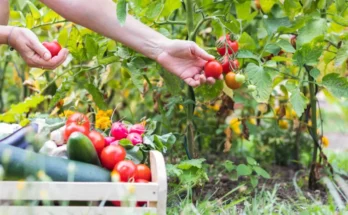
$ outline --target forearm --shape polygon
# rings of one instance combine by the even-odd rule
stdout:
[[[7,0],[0,0],[0,25],[6,25],[8,24],[9,16],[9,1]]]
[[[4,44],[8,44],[8,37],[10,33],[12,27],[0,25],[0,45]]]
[[[45,4],[67,19],[71,21],[86,27],[105,36],[120,42],[154,60],[158,55],[161,48],[160,46],[168,40],[166,37],[140,22],[131,16],[128,16],[125,25],[121,26],[117,19],[116,10],[116,4],[110,0],[89,0],[87,4],[85,0],[40,0]]]

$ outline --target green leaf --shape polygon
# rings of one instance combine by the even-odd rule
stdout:
[[[242,3],[237,3],[235,4],[237,16],[237,18],[243,20],[247,20],[250,14],[251,5],[251,1],[246,1]]]
[[[321,55],[323,51],[323,50],[322,46],[314,46],[310,44],[306,44],[296,51],[294,55],[293,56],[293,62],[295,65],[302,66],[306,64],[307,65],[315,65],[319,62],[319,58]]]
[[[204,161],[205,163],[205,159],[201,158],[199,159],[195,159],[187,160],[183,161],[177,165],[178,168],[183,170],[187,170],[193,167],[200,169],[202,168],[202,165]]]
[[[160,14],[162,10],[163,4],[159,1],[155,1],[151,3],[148,7],[148,9],[146,13],[146,17],[151,20],[155,20]]]
[[[166,0],[164,6],[163,10],[162,11],[161,16],[165,17],[169,16],[172,12],[180,8],[181,6],[181,1],[179,0]]]
[[[320,70],[316,68],[314,68],[310,71],[310,75],[316,80],[317,78],[320,74]]]
[[[256,45],[254,40],[253,39],[248,33],[244,32],[243,32],[239,40],[238,39],[239,48],[241,49],[248,50],[252,51],[256,49]],[[239,52],[238,53],[239,55]]]
[[[296,51],[290,43],[289,41],[285,40],[279,40],[277,43],[278,46],[286,52],[290,53],[294,53]]]
[[[105,110],[107,109],[107,106],[105,102],[102,94],[97,87],[92,84],[89,83],[84,85],[85,89],[91,94],[95,103],[100,109]]]
[[[94,39],[91,35],[87,35],[85,38],[85,43],[87,58],[88,59],[90,60],[91,59],[98,54],[98,45]]]
[[[257,61],[259,60],[259,57],[254,54],[250,51],[246,50],[239,50],[237,53],[237,58],[240,59],[253,59]]]
[[[127,15],[127,1],[125,0],[119,0],[117,4],[117,18],[121,26],[123,26],[125,24]]]
[[[37,8],[32,2],[28,1],[27,2],[27,3],[29,7],[31,12],[34,19],[37,20],[41,18],[41,15],[38,9]]]
[[[34,68],[30,69],[30,72],[29,72],[34,78],[35,79],[39,78],[42,74],[44,74],[46,70],[45,70],[38,68]]]
[[[327,23],[326,19],[318,18],[320,19],[315,19],[313,18],[312,20],[308,21],[304,27],[299,30],[299,34],[296,41],[297,47],[300,47],[305,44],[308,43],[312,42],[315,39],[319,37],[323,37],[326,33],[327,27]]]
[[[72,55],[72,56],[76,58],[77,60],[82,61],[86,58],[86,56],[85,52],[81,35],[79,31],[76,26],[73,26],[71,29],[68,41],[67,43],[67,47]]]
[[[260,0],[260,5],[263,12],[268,13],[270,12],[275,3],[277,3],[277,1],[275,0]]]
[[[213,99],[219,96],[223,89],[223,81],[218,79],[214,85],[209,85],[207,84],[201,85],[195,89],[196,94],[203,97],[204,99],[209,100]]]
[[[336,73],[332,73],[323,77],[322,82],[323,86],[324,86],[334,95],[339,98],[344,97],[344,98],[348,98],[348,83],[347,78],[343,77]]]
[[[241,165],[238,165],[236,169],[237,173],[238,178],[240,176],[248,176],[252,174],[252,170],[251,167],[244,164],[239,164]]]
[[[162,68],[160,70],[160,74],[164,81],[165,85],[169,92],[173,95],[179,95],[182,90],[182,80],[178,77],[173,74],[166,71]]]
[[[345,42],[337,52],[335,60],[335,66],[340,66],[348,60],[348,42]]]
[[[119,141],[119,145],[120,145],[126,149],[129,150],[127,149],[132,149],[134,147],[131,141],[130,140],[125,138],[126,139],[122,139]]]
[[[230,172],[235,169],[235,166],[232,161],[226,160],[224,164],[225,167],[228,172]]]
[[[267,44],[265,47],[265,51],[266,53],[270,53],[274,55],[277,55],[279,53],[280,49],[278,45],[274,44]]]
[[[258,175],[263,177],[264,178],[269,179],[270,177],[269,173],[268,173],[262,168],[258,166],[254,166],[253,168],[254,170]]]
[[[321,10],[326,8],[326,2],[327,4],[326,0],[319,0],[317,4],[317,8]]]
[[[131,149],[126,151],[128,152],[127,153],[126,158],[133,161],[135,164],[139,164],[143,162],[144,158],[145,158],[143,153],[140,149],[139,146],[135,146]]]
[[[251,176],[250,178],[250,182],[254,189],[255,188],[256,188],[258,184],[258,178],[254,176]]]
[[[344,0],[335,0],[336,6],[336,10],[337,8],[338,13],[345,12],[342,10],[347,9],[346,5],[346,1]]]
[[[171,177],[178,177],[183,174],[183,171],[179,169],[174,165],[170,164],[166,164],[166,171],[168,176]]]
[[[277,32],[278,28],[281,27],[290,27],[291,25],[290,20],[286,17],[282,17],[284,18],[272,18],[264,19],[264,23],[267,31],[270,36],[276,32]]]
[[[272,91],[272,81],[271,77],[266,71],[264,68],[253,63],[249,63],[246,69],[249,80],[257,87],[257,91],[253,92],[253,97],[259,102],[268,102],[269,97]]]
[[[62,28],[64,29],[61,29],[59,33],[58,40],[59,44],[63,45],[61,46],[66,46],[68,39],[69,35],[68,30],[67,28]]]
[[[299,0],[285,0],[284,3],[284,7],[283,7],[286,14],[292,21],[296,15],[297,13],[298,15],[299,11],[300,13],[302,8],[300,2],[299,4]]]
[[[247,157],[249,156],[245,157],[247,158],[247,161],[249,165],[257,165],[258,164],[256,160],[251,157]]]
[[[308,100],[299,89],[294,89],[296,90],[291,91],[290,103],[292,104],[293,108],[298,116],[301,116],[307,106]]]

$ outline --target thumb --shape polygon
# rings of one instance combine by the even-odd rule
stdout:
[[[194,55],[207,61],[215,59],[215,57],[209,54],[204,50],[201,48],[195,43],[194,43],[193,47],[191,49],[191,53]]]
[[[31,48],[42,58],[47,61],[51,59],[52,58],[51,54],[47,48],[37,40],[36,40],[31,44],[33,44]]]

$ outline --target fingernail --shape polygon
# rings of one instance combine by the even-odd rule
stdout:
[[[45,53],[44,56],[44,60],[50,60],[50,54],[49,53]]]

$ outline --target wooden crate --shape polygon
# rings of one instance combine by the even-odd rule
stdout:
[[[152,174],[152,183],[132,183],[110,182],[101,183],[99,182],[36,182],[6,181],[0,182],[0,214],[3,215],[61,215],[67,214],[76,215],[93,215],[97,214],[104,215],[113,215],[118,214],[122,215],[133,214],[151,214],[166,215],[167,187],[167,179],[164,159],[162,154],[157,151],[150,151],[150,162]],[[32,200],[37,202],[46,200],[51,201],[88,201],[95,204],[91,206],[73,206],[66,204],[68,206],[54,206],[42,204],[31,206],[15,206],[10,203],[16,200]],[[125,207],[99,206],[100,202],[122,200],[126,199],[134,201],[144,201],[148,203],[146,207]]]

